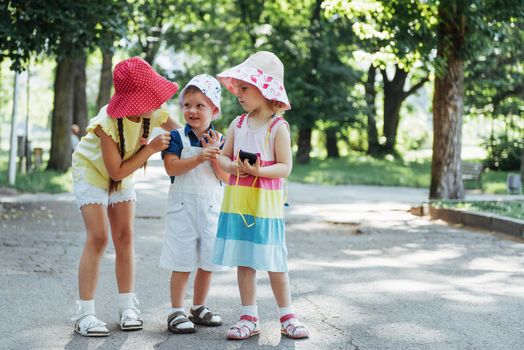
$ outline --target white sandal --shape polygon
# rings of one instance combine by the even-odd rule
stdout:
[[[121,330],[139,330],[143,329],[143,320],[139,317],[140,311],[135,308],[129,308],[124,310],[120,314],[120,319],[119,323]]]
[[[253,317],[248,315],[242,315],[239,321],[234,325],[230,327],[227,333],[227,338],[233,340],[242,340],[247,339],[253,336],[260,334],[260,331],[257,317]]]
[[[298,319],[295,314],[289,314],[280,318],[281,326],[281,334],[286,336],[292,339],[303,339],[309,337],[309,331],[306,326],[303,325]]]
[[[105,322],[100,321],[94,314],[88,314],[82,316],[76,320],[75,327],[75,332],[83,336],[90,337],[104,337],[109,335],[109,331],[107,327]]]
[[[76,302],[77,306],[77,310],[75,315],[71,319],[72,321],[76,321],[74,328],[75,332],[83,336],[90,337],[104,337],[109,335],[109,331],[107,327],[105,322],[103,322],[96,317],[94,309],[94,300],[80,300]]]
[[[132,330],[139,330],[143,329],[143,320],[139,317],[140,312],[137,307],[139,303],[134,293],[121,293],[119,297],[120,301],[119,325],[121,329],[125,331]]]

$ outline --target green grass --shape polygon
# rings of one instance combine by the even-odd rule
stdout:
[[[468,211],[475,211],[486,212],[495,214],[503,216],[511,217],[517,219],[524,220],[524,201],[487,201],[465,202],[453,202],[444,201],[440,202],[437,202],[436,205],[443,208],[457,208],[464,209]]]
[[[62,173],[54,171],[47,171],[43,168],[37,168],[39,169],[34,169],[28,174],[17,174],[14,188],[22,192],[29,192],[33,193],[40,192],[55,193],[68,192],[72,191],[71,169],[67,173]],[[6,163],[0,163],[0,187],[8,187],[8,175]]]
[[[313,158],[309,164],[305,165],[295,164],[290,179],[292,181],[335,185],[350,184],[388,186],[399,186],[429,188],[431,178],[430,174],[431,159],[425,158],[408,161],[390,158],[377,159],[367,156],[350,156],[337,159],[323,159]],[[506,182],[507,172],[486,171],[483,175],[483,187],[484,193],[495,194],[504,194],[506,190]],[[478,188],[478,184],[474,182],[465,182],[466,189],[473,189]]]
[[[399,186],[429,188],[430,182],[430,170],[431,164],[430,159],[424,158],[406,161],[391,158],[377,159],[367,156],[351,156],[337,159],[323,159],[313,158],[308,166],[295,164],[289,180],[299,182],[337,185],[342,184],[353,184],[387,186]],[[71,176],[70,171],[64,174],[39,168],[34,170],[29,174],[19,174],[16,180],[15,189],[24,192],[44,192],[55,193],[72,191]],[[506,182],[507,172],[486,171],[483,175],[483,188],[485,193],[494,194],[504,194],[506,190]],[[7,159],[0,154],[0,187],[7,187]],[[468,189],[477,188],[477,184],[469,182],[465,184]]]

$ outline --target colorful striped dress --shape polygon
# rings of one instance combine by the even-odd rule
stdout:
[[[217,237],[214,248],[214,264],[229,266],[246,266],[258,270],[277,272],[287,272],[287,250],[285,242],[285,231],[283,178],[257,178],[253,176],[238,179],[236,175],[231,175],[225,192],[219,219]],[[251,130],[248,125],[248,118],[246,114],[235,118],[234,139],[234,154],[235,160],[239,150],[260,154],[262,167],[275,164],[274,142],[277,128],[282,124],[287,124],[283,117],[274,117],[264,126],[256,130]]]

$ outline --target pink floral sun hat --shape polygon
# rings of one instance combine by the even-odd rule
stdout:
[[[240,64],[217,75],[217,77],[224,86],[233,94],[237,96],[237,87],[234,80],[240,80],[253,85],[257,87],[265,98],[269,100],[281,102],[285,107],[285,111],[291,108],[284,85],[284,67],[282,63],[275,54],[268,51],[259,51],[251,56]]]
[[[217,79],[207,74],[203,74],[195,76],[191,79],[179,94],[179,106],[182,111],[184,99],[184,95],[186,91],[189,86],[194,86],[200,90],[218,109],[217,113],[213,114],[212,119],[213,121],[220,117],[221,113],[221,88],[220,84]]]

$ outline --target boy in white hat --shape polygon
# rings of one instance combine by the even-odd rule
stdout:
[[[170,145],[162,154],[166,171],[172,178],[168,196],[165,237],[159,266],[172,271],[170,289],[172,306],[168,318],[168,329],[174,333],[194,333],[196,329],[195,324],[210,326],[218,326],[222,324],[220,316],[210,311],[205,305],[212,277],[212,272],[224,270],[228,268],[212,263],[213,250],[223,192],[223,182],[228,182],[228,176],[220,167],[217,160],[223,140],[220,134],[214,131],[211,122],[220,116],[221,89],[218,80],[206,74],[194,76],[179,95],[180,107],[187,123],[185,127],[172,131]],[[195,270],[193,304],[188,318],[183,305],[189,274]]]

